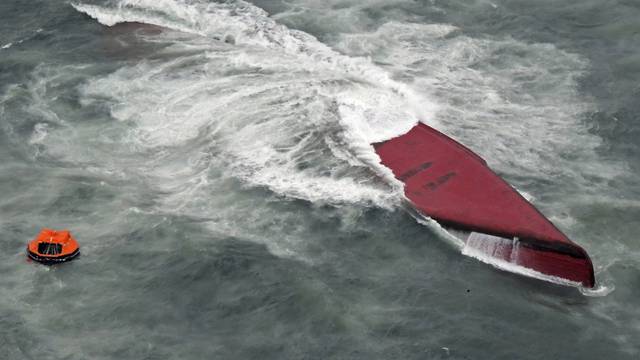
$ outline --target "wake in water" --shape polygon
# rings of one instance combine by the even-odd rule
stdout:
[[[124,135],[113,140],[134,160],[122,161],[118,158],[96,161],[102,155],[70,150],[74,143],[55,144],[56,132],[43,124],[33,136],[34,143],[41,144],[47,152],[75,162],[94,157],[95,171],[122,176],[133,171],[146,178],[165,195],[159,202],[159,210],[203,217],[212,216],[217,210],[201,202],[214,182],[211,175],[240,179],[249,186],[265,187],[277,194],[323,204],[359,204],[389,208],[396,207],[402,197],[401,187],[380,163],[370,144],[403,134],[419,120],[440,126],[481,152],[490,163],[505,174],[547,177],[559,169],[544,159],[539,149],[549,147],[560,153],[572,152],[588,163],[598,142],[593,137],[575,132],[577,115],[586,109],[586,103],[575,94],[575,79],[586,66],[580,58],[546,45],[526,45],[513,40],[479,40],[460,35],[454,26],[388,22],[373,32],[364,31],[342,35],[329,47],[308,34],[277,23],[263,10],[242,1],[231,2],[123,0],[110,7],[76,3],[73,7],[107,26],[135,22],[154,25],[170,30],[147,37],[143,41],[167,44],[163,49],[134,64],[130,62],[108,75],[91,78],[79,87],[83,107],[108,108],[112,118],[122,122]],[[580,183],[583,174],[579,163],[567,158],[562,175]],[[497,61],[506,56],[512,63],[508,72]],[[518,57],[518,52],[541,53],[538,57]],[[554,96],[541,96],[535,84]],[[566,142],[569,135],[581,141]],[[548,58],[557,61],[549,67]],[[489,139],[476,134],[491,134]]]
[[[388,74],[365,59],[340,55],[306,33],[289,29],[276,23],[262,10],[244,2],[219,4],[142,1],[122,1],[115,9],[79,4],[73,6],[109,26],[122,22],[141,22],[165,27],[198,36],[174,44],[165,52],[182,54],[173,60],[144,62],[132,67],[125,67],[107,78],[93,81],[84,88],[86,103],[106,95],[114,99],[112,114],[115,119],[135,122],[138,126],[134,139],[143,147],[180,145],[202,136],[210,137],[216,152],[228,154],[229,166],[234,175],[252,184],[268,187],[275,192],[312,201],[329,202],[367,202],[388,208],[398,196],[376,180],[374,174],[369,174],[371,167],[384,176],[389,171],[378,165],[379,161],[369,144],[400,134],[419,120],[417,109],[428,115],[430,103],[413,93],[408,87],[389,78]],[[233,39],[233,45],[223,42],[217,39]]]

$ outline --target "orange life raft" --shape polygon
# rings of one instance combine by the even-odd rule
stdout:
[[[50,229],[43,229],[37,237],[28,244],[27,249],[28,257],[33,260],[47,265],[69,261],[79,255],[79,245],[68,230],[57,231]]]

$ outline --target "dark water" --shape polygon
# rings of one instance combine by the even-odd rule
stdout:
[[[640,143],[640,3],[636,1],[256,1],[251,3],[162,0],[87,2],[4,0],[0,6],[0,244],[0,349],[5,359],[201,359],[205,358],[476,359],[637,359],[640,355]],[[596,295],[499,271],[462,254],[401,209],[398,190],[385,181],[368,144],[403,132],[416,121],[423,121],[451,134],[475,150],[592,256],[601,290]],[[71,229],[82,245],[81,259],[52,269],[26,262],[24,246],[43,226]]]

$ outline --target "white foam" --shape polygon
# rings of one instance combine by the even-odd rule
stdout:
[[[607,285],[598,283],[592,288],[585,288],[581,283],[559,277],[548,275],[527,267],[517,264],[518,250],[518,246],[513,246],[512,251],[510,246],[503,245],[514,245],[514,240],[507,239],[490,235],[447,228],[443,227],[436,221],[411,209],[410,212],[418,222],[430,228],[444,240],[458,250],[464,255],[478,260],[501,270],[536,279],[565,286],[577,287],[583,295],[597,297],[605,296],[611,293],[615,288],[613,285]],[[506,254],[505,251],[511,251]]]
[[[160,15],[151,14],[127,8],[128,4],[136,2],[121,2],[117,8],[112,8],[88,4],[76,3],[70,4],[78,11],[84,13],[95,19],[102,24],[108,26],[113,26],[120,23],[131,22],[136,22],[155,25],[185,32],[201,35],[206,35],[198,31],[191,27],[185,26],[178,22],[172,21],[165,18]],[[160,3],[170,4],[174,2],[158,1]],[[156,2],[149,2],[151,6]],[[191,17],[195,14],[189,14]]]
[[[618,163],[600,160],[595,150],[601,145],[601,140],[588,132],[582,121],[583,114],[594,110],[592,102],[577,92],[577,80],[588,68],[589,62],[577,54],[566,52],[550,44],[525,43],[512,38],[474,38],[456,33],[459,29],[449,25],[388,22],[374,32],[343,34],[336,46],[344,53],[361,56],[371,56],[374,60],[387,65],[386,70],[404,76],[417,93],[423,92],[438,103],[438,110],[432,122],[441,130],[450,134],[477,152],[502,174],[556,180],[562,184],[574,184],[573,188],[583,188],[598,193],[592,186],[594,177],[612,177],[625,171]],[[526,193],[527,189],[518,189]]]
[[[49,128],[48,124],[44,123],[39,123],[35,125],[34,130],[31,137],[29,141],[31,144],[35,144],[42,143],[42,142],[47,136],[49,132]]]
[[[471,257],[481,261],[501,270],[502,270],[533,278],[561,285],[581,288],[581,283],[562,278],[541,273],[537,271],[500,258],[494,257],[480,249],[473,246],[465,246],[462,251],[463,255]]]
[[[609,285],[595,284],[597,285],[592,288],[588,288],[580,286],[579,289],[582,294],[586,296],[593,297],[602,297],[606,296],[610,294],[615,290],[615,286],[613,285]]]
[[[372,64],[368,58],[343,56],[307,33],[289,29],[271,19],[265,11],[250,4],[242,1],[221,4],[196,1],[187,3],[173,0],[121,0],[116,9],[92,5],[72,4],[77,10],[85,13],[108,26],[124,22],[141,22],[208,37],[214,39],[223,39],[230,34],[238,45],[257,46],[293,55],[312,71],[319,67],[336,74],[368,81],[377,87],[383,87],[402,98],[405,106],[410,113],[402,119],[406,124],[398,130],[405,129],[419,119],[425,119],[435,112],[437,106],[427,98],[419,95],[406,85],[391,79],[387,72]],[[387,126],[374,128],[385,133],[384,137],[375,132],[366,132],[368,142],[380,141],[402,133],[392,133]],[[382,125],[389,125],[388,120]]]
[[[75,8],[90,15],[105,25],[134,21],[153,24],[211,39],[205,54],[179,58],[167,63],[143,63],[122,69],[106,78],[90,83],[84,89],[84,104],[105,96],[115,99],[111,114],[117,119],[138,124],[132,139],[141,147],[173,146],[201,137],[203,128],[214,129],[221,148],[234,159],[230,167],[236,176],[254,185],[265,186],[278,193],[317,202],[366,202],[387,208],[397,201],[401,188],[387,168],[381,166],[371,144],[404,133],[419,120],[418,107],[428,113],[430,104],[427,98],[418,96],[405,85],[394,80],[367,59],[342,56],[306,33],[289,29],[275,22],[262,10],[246,3],[230,4],[169,1],[120,1],[116,9],[74,3]],[[374,184],[376,179],[348,175],[353,166],[373,169],[393,186],[394,191]],[[328,148],[335,157],[346,164],[315,158],[314,152],[322,151],[318,146]],[[231,35],[235,40],[235,47],[216,41]],[[265,78],[253,78],[250,71],[266,73]],[[300,170],[300,163],[314,163],[306,170]],[[174,48],[187,46],[184,40]],[[224,76],[229,70],[238,76]],[[202,41],[194,38],[193,42],[202,45]]]

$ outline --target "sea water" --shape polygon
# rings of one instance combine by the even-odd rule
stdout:
[[[0,351],[6,359],[331,359],[636,359],[640,354],[640,205],[640,103],[640,3],[635,1],[407,0],[381,1],[210,1],[203,0],[5,1],[0,6],[0,139]],[[478,261],[458,246],[451,246],[437,226],[406,213],[401,187],[380,163],[370,144],[402,134],[418,122],[428,123],[472,148],[592,257],[600,290],[592,293],[505,272]],[[44,226],[70,229],[81,244],[82,257],[64,266],[46,267],[26,262],[25,245]]]

